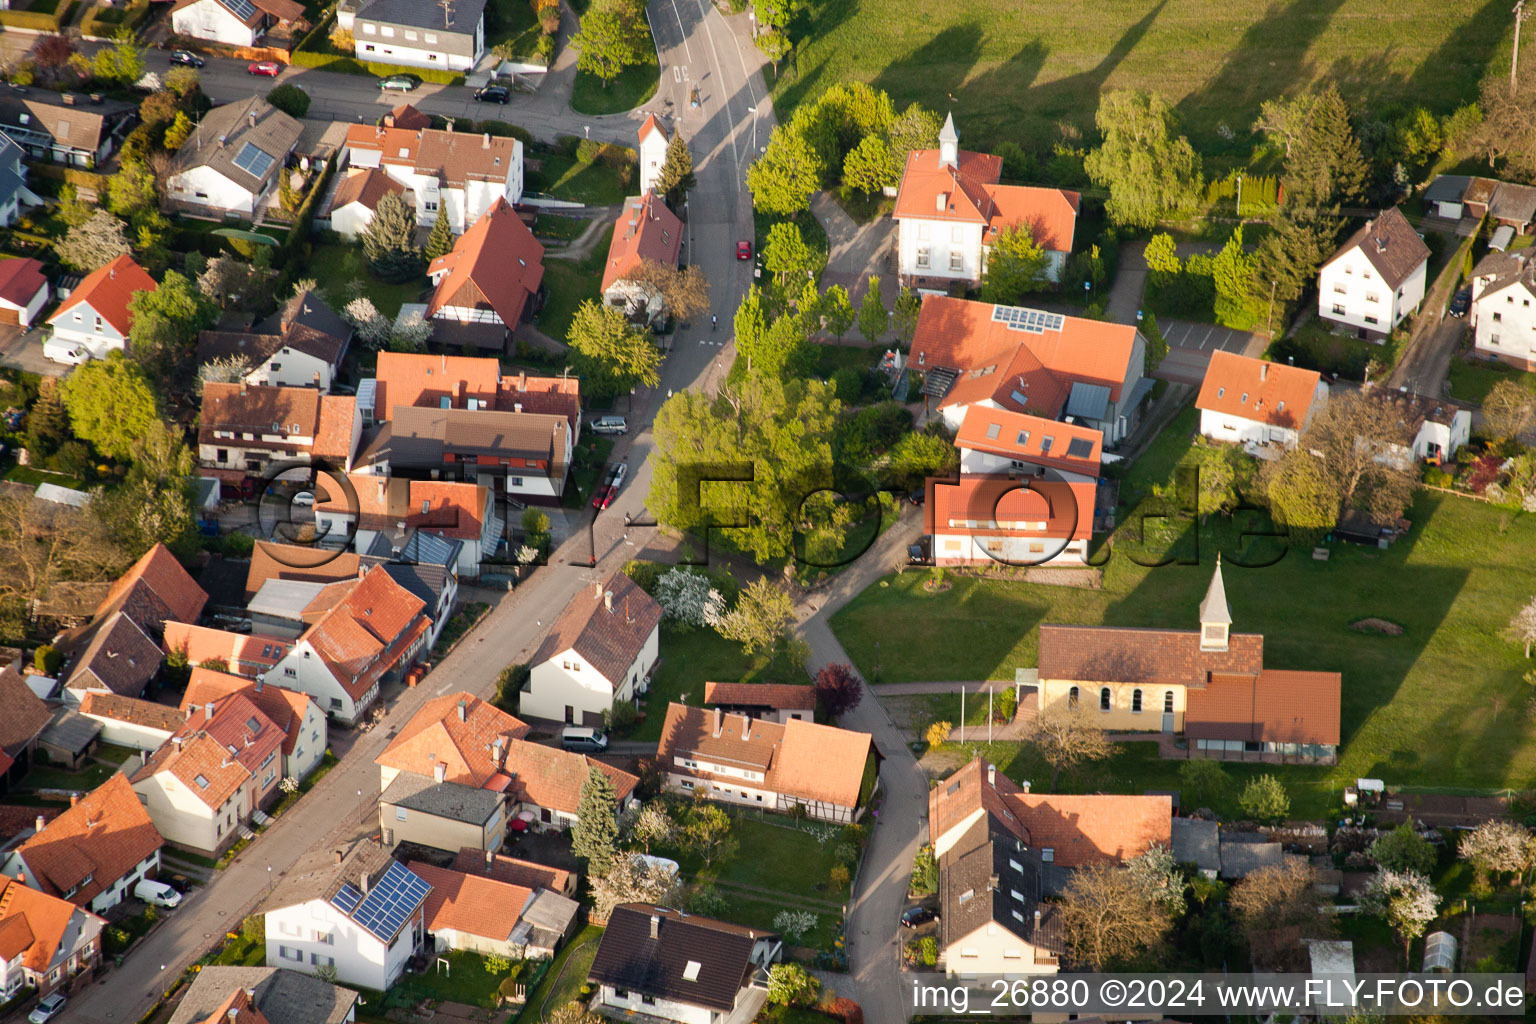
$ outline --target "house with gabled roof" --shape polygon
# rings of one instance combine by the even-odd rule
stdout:
[[[1195,405],[1201,411],[1200,434],[1211,439],[1255,446],[1275,445],[1288,449],[1295,448],[1301,435],[1325,405],[1330,390],[1317,371],[1220,350],[1213,351]]]
[[[1059,893],[1078,867],[1101,864],[1121,864],[1171,842],[1172,800],[1168,795],[1147,796],[1034,794],[996,769],[977,757],[930,790],[928,815],[929,837],[940,870],[940,964],[949,976],[1056,974],[1065,944],[1058,913],[1046,897]]]
[[[1353,330],[1359,337],[1378,339],[1391,333],[1404,318],[1417,309],[1424,298],[1429,254],[1428,246],[1396,206],[1369,220],[1347,239],[1319,270],[1318,297],[1320,319]]]
[[[747,715],[753,718],[783,723],[792,718],[814,721],[815,703],[814,689],[808,686],[792,684],[734,683],[705,681],[703,704],[718,708],[725,712]]]
[[[291,640],[254,633],[237,633],[210,627],[168,621],[164,630],[163,648],[168,657],[174,652],[193,668],[209,663],[216,664],[222,662],[228,672],[248,678],[254,678],[272,669],[291,648]]]
[[[438,952],[465,950],[517,959],[549,959],[578,922],[579,904],[559,893],[507,883],[490,877],[437,866],[420,861],[410,861],[408,868],[431,885],[426,912],[426,927]]]
[[[348,128],[341,165],[349,176],[379,169],[403,188],[402,197],[413,202],[419,225],[432,226],[439,216],[448,216],[453,234],[461,236],[497,203],[517,204],[523,193],[523,143],[514,138],[422,128],[353,125]],[[372,219],[371,208],[366,217],[357,217],[363,229]]]
[[[262,476],[273,463],[306,462],[351,469],[363,429],[356,396],[324,394],[312,387],[256,386],[243,382],[210,382],[204,386],[198,441],[199,463],[207,474],[234,483],[247,476]]]
[[[145,878],[154,878],[160,867],[160,852],[165,842],[145,808],[140,804],[126,776],[120,770],[91,792],[72,799],[70,808],[45,823],[39,816],[34,832],[3,856],[1,872],[31,888],[96,912],[104,912],[131,895],[134,884]]]
[[[287,163],[304,132],[302,123],[255,95],[245,100],[216,106],[201,117],[191,135],[175,152],[166,181],[167,203],[204,214],[225,215],[233,213],[250,219],[276,200],[282,175],[287,173]],[[255,0],[234,0],[249,5]],[[221,0],[201,0],[217,4]]]
[[[324,713],[309,695],[267,683],[261,675],[253,679],[204,668],[194,668],[181,702],[182,711],[189,716],[196,708],[218,703],[238,694],[250,700],[283,732],[281,775],[302,782],[323,760],[327,743],[327,726]]]
[[[326,538],[354,538],[357,551],[370,551],[376,537],[385,537],[392,549],[402,547],[413,532],[422,531],[458,541],[460,574],[472,578],[480,576],[482,560],[490,560],[504,534],[506,522],[497,511],[494,493],[489,487],[470,482],[422,480],[366,474],[349,474],[345,483],[337,481],[334,474],[326,473],[321,478],[314,505],[317,531]]]
[[[241,379],[251,385],[311,387],[328,392],[337,370],[344,359],[353,333],[351,326],[316,293],[307,290],[292,297],[275,314],[245,331],[203,331],[198,335],[197,360],[200,365],[219,359],[243,359],[250,367]]]
[[[451,866],[457,871],[484,876],[509,884],[536,890],[542,888],[570,897],[575,897],[577,890],[577,876],[575,872],[506,855],[466,847],[460,850]]]
[[[436,321],[440,339],[456,340],[480,348],[510,352],[512,330],[534,312],[535,303],[542,286],[544,249],[505,197],[497,197],[456,241],[453,250],[431,261],[427,273],[434,287],[425,316]]]
[[[1099,429],[1106,447],[1122,441],[1138,421],[1140,404],[1150,395],[1153,381],[1144,374],[1146,342],[1134,325],[1111,323],[1044,311],[930,295],[924,297],[908,361],[909,371],[923,374],[922,394],[935,403],[946,424],[957,431],[971,405],[979,405]]]
[[[1491,252],[1478,263],[1472,274],[1472,299],[1469,313],[1474,335],[1474,353],[1481,358],[1498,361],[1521,370],[1536,370],[1536,308],[1532,304],[1536,296],[1536,261],[1531,260],[1529,248],[1504,252]]]
[[[366,231],[381,201],[388,195],[395,195],[414,207],[416,198],[404,186],[381,168],[374,167],[354,171],[341,179],[332,196],[327,214],[332,230],[350,239],[358,238]]]
[[[255,47],[262,44],[269,31],[283,28],[290,32],[305,25],[303,5],[292,0],[178,0],[172,11],[172,30],[179,35],[240,47]]]
[[[931,293],[945,293],[953,287],[977,287],[985,273],[987,253],[1001,232],[1011,228],[1026,228],[1047,257],[1045,276],[1051,282],[1059,281],[1071,251],[1081,199],[1078,193],[1060,189],[999,184],[1003,160],[993,155],[961,150],[952,114],[941,129],[938,149],[912,150],[907,157],[893,212],[898,227],[897,256],[902,285]]]
[[[101,934],[108,923],[99,916],[65,900],[31,889],[17,880],[0,878],[0,997],[9,1001],[30,986],[42,997],[71,984],[82,975],[94,971],[101,961]]]
[[[267,966],[314,974],[319,967],[334,968],[336,982],[385,992],[394,984],[425,940],[425,908],[431,889],[430,884],[391,858],[389,851],[374,839],[364,839],[347,848],[314,847],[298,860],[256,911],[264,916]]]
[[[24,328],[31,327],[51,296],[51,289],[40,261],[28,258],[12,258],[0,261],[0,323],[14,323]]]
[[[670,141],[668,134],[655,114],[649,112],[638,131],[639,192],[642,196],[654,190]]]
[[[1341,676],[1336,672],[1281,670],[1265,667],[1263,635],[1234,632],[1219,559],[1198,615],[1199,630],[1174,630],[1042,623],[1039,633],[1039,701],[1041,710],[1057,706],[1079,708],[1106,731],[1183,733],[1189,741],[1189,757],[1333,763],[1340,740]]]
[[[347,0],[338,10],[338,23],[353,33],[358,60],[425,68],[467,71],[477,65],[485,49],[484,0],[462,0],[447,6],[424,5],[417,0]]]
[[[566,415],[494,410],[395,406],[393,418],[359,455],[358,462],[375,473],[408,477],[472,482],[493,488],[497,494],[526,503],[558,504],[571,469],[575,434]]]
[[[781,957],[781,938],[774,933],[649,904],[620,904],[611,914],[587,978],[598,987],[596,1004],[615,1016],[642,1014],[649,1018],[686,1024],[719,1024],[720,1020],[751,1020],[766,999],[767,969]]]
[[[781,723],[673,703],[668,707],[657,752],[657,765],[665,775],[668,788],[699,798],[787,813],[800,809],[809,817],[832,822],[858,821],[877,784],[877,758],[871,735],[795,718]]]
[[[639,783],[637,776],[586,755],[526,740],[518,740],[508,745],[503,763],[504,770],[513,780],[508,790],[513,830],[530,827],[545,831],[566,829],[579,822],[581,789],[595,770],[608,776],[616,795],[615,813],[619,818],[639,805],[635,790]]]
[[[520,711],[527,716],[590,726],[602,725],[603,714],[617,702],[635,700],[646,691],[659,656],[660,605],[621,571],[603,583],[577,593],[550,628],[530,662],[532,668],[520,700]]]
[[[133,321],[129,307],[132,297],[140,291],[157,291],[158,285],[129,255],[124,254],[89,274],[65,296],[47,322],[52,332],[44,347],[45,356],[59,362],[78,363],[107,357],[110,352],[124,350]]]
[[[25,95],[16,90],[0,96],[0,131],[26,150],[28,158],[90,169],[107,160],[127,133],[137,123],[138,103],[109,99],[87,104],[79,94],[57,94],[43,90],[31,90]]]
[[[264,966],[253,967],[213,965],[202,966],[184,992],[167,1024],[229,1024],[229,1009],[239,1009],[239,1018],[234,1024],[260,1024],[246,1017],[245,1003],[260,1014],[268,1024],[350,1024],[355,1018],[359,995],[354,991],[296,971]]]
[[[23,676],[11,665],[0,666],[0,706],[6,710],[0,718],[0,792],[6,791],[25,774],[32,760],[38,739],[51,720],[52,712],[41,698],[27,685]]]
[[[647,262],[676,269],[681,251],[683,224],[655,191],[648,191],[639,196],[627,198],[614,225],[600,289],[606,305],[622,311],[627,318],[642,324],[651,324],[664,317],[667,311],[665,296],[655,284],[633,280]]]
[[[250,836],[248,824],[252,817],[276,798],[282,771],[282,747],[286,734],[249,697],[237,691],[227,696],[187,708],[187,719],[163,746],[144,758],[132,777],[133,787],[160,833],[172,842],[205,855],[219,855],[243,835]]]
[[[117,695],[109,692],[96,691],[83,693],[77,712],[101,725],[100,739],[104,742],[149,752],[159,749],[184,723],[185,717],[177,708],[151,701]]]
[[[301,636],[268,677],[279,685],[311,695],[327,715],[347,724],[355,724],[377,698],[382,680],[401,677],[424,649],[432,622],[424,612],[427,603],[396,582],[382,566],[375,565],[353,583],[331,585],[339,589],[328,597],[326,608]]]
[[[379,352],[374,378],[364,381],[359,394],[370,390],[374,396],[371,409],[372,423],[392,420],[398,407],[478,410],[566,416],[573,433],[579,433],[581,423],[580,380],[574,376],[535,376],[524,371],[503,377],[499,359],[442,354]]]

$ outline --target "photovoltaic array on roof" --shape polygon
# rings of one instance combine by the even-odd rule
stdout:
[[[238,19],[243,22],[251,18],[255,13],[255,7],[250,0],[220,0],[221,4],[225,7]]]
[[[1033,309],[1000,305],[993,307],[992,320],[1006,325],[1009,329],[1042,335],[1046,331],[1060,332],[1064,323],[1064,315]]]
[[[396,862],[391,864],[381,879],[368,893],[350,916],[361,926],[382,940],[388,942],[426,898],[430,890],[428,883]]]
[[[330,902],[344,914],[351,915],[362,899],[362,893],[355,887],[349,883],[343,885]]]
[[[1090,456],[1092,451],[1093,446],[1090,440],[1082,438],[1074,438],[1069,443],[1067,452],[1067,456],[1073,458],[1086,458]]]
[[[253,143],[246,142],[234,162],[236,167],[258,178],[263,177],[275,162],[275,158],[256,147]]]

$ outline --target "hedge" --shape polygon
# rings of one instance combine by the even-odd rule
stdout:
[[[128,6],[122,9],[102,6],[92,6],[82,20],[80,27],[81,33],[86,37],[112,38],[120,28],[136,31],[150,13],[150,0],[131,0]]]
[[[97,192],[103,191],[110,180],[110,176],[59,164],[29,161],[27,165],[30,171],[44,177],[65,182],[78,188],[82,187]]]
[[[77,0],[67,0],[62,6],[62,10],[58,10],[51,14],[27,11],[0,10],[0,26],[21,29],[29,29],[43,32],[58,33],[68,21],[76,5]]]
[[[453,72],[442,69],[421,68],[374,62],[364,62],[351,57],[330,52],[320,52],[305,50],[295,50],[290,57],[293,65],[343,73],[384,77],[399,74],[411,74],[428,83],[448,85],[463,85],[465,80],[464,72]]]

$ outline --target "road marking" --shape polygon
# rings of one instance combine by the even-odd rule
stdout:
[[[683,76],[682,67],[675,65],[673,66],[674,80],[677,83],[681,83]]]
[[[1202,338],[1198,346],[1199,349],[1203,351],[1206,343],[1216,328],[1213,326],[1208,328],[1205,334]]]
[[[730,94],[726,93],[724,102],[727,124],[727,139],[731,146],[733,157],[732,165],[734,173],[735,183],[738,192],[744,188],[744,181],[741,175],[742,171],[739,152],[735,140],[736,128],[730,115]],[[721,63],[712,30],[707,19],[707,13],[703,0],[697,0],[703,29],[714,60],[714,71],[718,76],[721,72]]]
[[[688,44],[687,33],[681,21],[680,14],[677,9],[676,0],[672,0],[672,5],[674,12],[674,16],[677,21],[685,50],[691,63],[693,59],[691,53],[691,49]]]

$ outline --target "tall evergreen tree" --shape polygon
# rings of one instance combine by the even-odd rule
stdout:
[[[423,254],[426,260],[430,261],[451,251],[454,244],[454,237],[447,215],[440,212],[433,226],[425,247]]]
[[[372,220],[362,237],[364,255],[372,271],[384,281],[403,282],[422,274],[420,250],[415,247],[414,239],[417,222],[414,208],[408,207],[398,195],[389,193],[379,201]]]
[[[572,854],[585,861],[589,877],[601,877],[607,874],[616,853],[618,834],[616,814],[617,796],[613,782],[601,768],[594,766],[582,788],[578,808],[578,822],[571,828]]]
[[[34,462],[56,453],[59,447],[72,438],[68,413],[63,404],[58,378],[44,376],[41,381],[37,400],[27,417],[27,447]]]
[[[674,135],[669,144],[655,183],[655,190],[662,195],[669,207],[677,209],[685,199],[687,194],[696,184],[691,151],[680,135]]]

